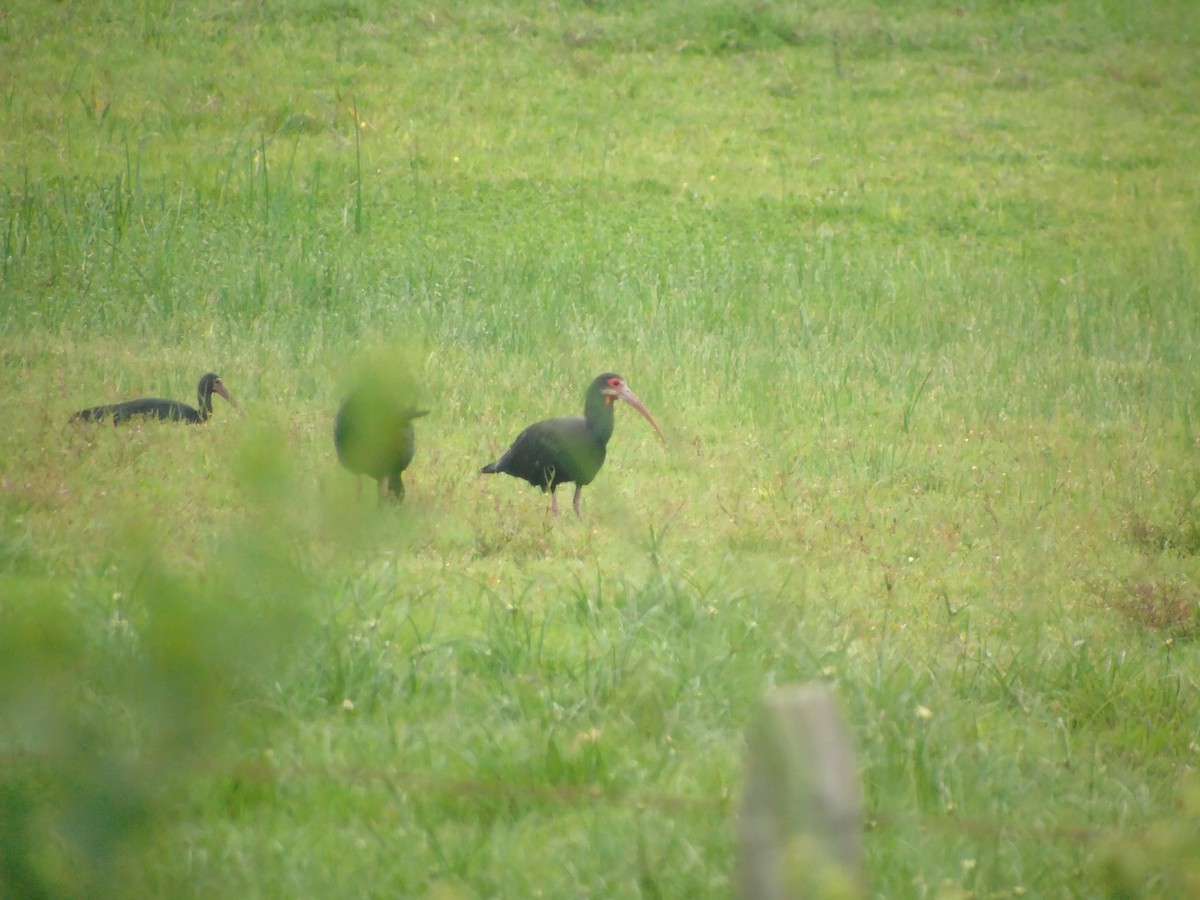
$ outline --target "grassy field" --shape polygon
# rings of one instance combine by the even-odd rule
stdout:
[[[832,685],[857,745],[868,816],[864,847],[872,897],[1180,897],[1200,892],[1200,6],[1186,0],[716,2],[712,0],[395,4],[365,1],[16,3],[0,17],[0,897],[723,897],[732,895],[745,726],[769,686],[818,679]],[[513,479],[476,474],[530,421],[579,411],[585,386],[603,370],[620,371],[662,424],[668,445],[626,407],[580,520],[547,518],[545,498]],[[402,508],[382,508],[336,464],[330,430],[342,393],[372,357],[409,369],[427,406]],[[188,400],[207,370],[220,372],[243,411],[220,401],[206,426],[69,427],[67,416],[84,406],[148,394]]]

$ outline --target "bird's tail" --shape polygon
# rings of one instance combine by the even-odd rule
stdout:
[[[98,422],[113,415],[113,409],[109,406],[100,406],[82,410],[73,414],[68,421],[71,423],[78,423],[83,422],[87,423]]]
[[[494,462],[484,466],[480,471],[481,474],[493,474],[498,472],[498,462]]]

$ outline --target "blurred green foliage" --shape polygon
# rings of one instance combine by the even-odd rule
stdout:
[[[287,675],[290,655],[309,631],[309,580],[264,530],[223,541],[200,579],[157,554],[148,523],[133,526],[120,545],[114,576],[126,576],[133,589],[95,599],[96,580],[12,572],[0,576],[0,831],[0,896],[30,898],[93,898],[137,896],[130,874],[140,868],[145,838],[168,820],[179,799],[178,791],[194,774],[224,765],[242,737],[269,731],[271,715],[263,702],[268,684]],[[111,610],[103,621],[94,615],[97,607]]]

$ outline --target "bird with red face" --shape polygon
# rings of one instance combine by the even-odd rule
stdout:
[[[558,516],[555,488],[562,483],[575,483],[573,506],[577,516],[581,518],[581,489],[592,482],[605,461],[607,445],[613,433],[615,402],[621,400],[633,406],[652,426],[665,443],[663,432],[651,414],[620,375],[609,372],[598,376],[587,389],[583,416],[552,418],[535,423],[524,430],[498,460],[482,468],[482,474],[503,473],[525,480],[551,495],[551,513]]]
[[[198,407],[194,408],[179,401],[160,398],[143,398],[98,406],[82,410],[72,415],[70,422],[95,422],[110,421],[116,426],[137,417],[197,424],[206,423],[212,411],[212,397],[215,392],[236,408],[236,404],[219,375],[209,372],[202,377],[197,388]]]

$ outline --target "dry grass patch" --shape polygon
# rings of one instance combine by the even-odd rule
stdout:
[[[1200,633],[1200,589],[1193,584],[1170,579],[1130,582],[1122,586],[1117,594],[1109,598],[1110,606],[1132,621],[1144,627],[1170,635],[1174,639],[1194,640]]]

